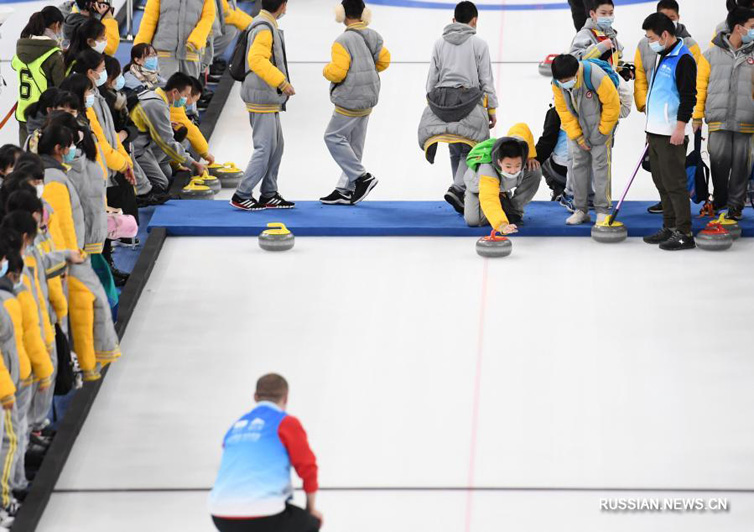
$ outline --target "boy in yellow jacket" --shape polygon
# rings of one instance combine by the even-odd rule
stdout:
[[[335,110],[324,136],[325,142],[334,160],[343,171],[335,190],[329,195],[320,199],[323,204],[337,204],[354,205],[362,201],[377,184],[377,179],[367,171],[361,163],[369,116],[378,102],[381,85],[379,73],[387,69],[390,63],[390,55],[379,33],[367,27],[372,14],[362,0],[342,0],[335,19],[347,26],[332,46],[332,61],[324,67],[323,76],[331,82],[330,95]]]
[[[199,77],[202,67],[201,58],[211,34],[216,15],[215,0],[147,0],[143,19],[133,44],[149,43],[157,50],[161,76],[167,78],[179,71],[193,77]]]
[[[590,222],[588,198],[589,200],[590,169],[594,188],[594,204],[597,215],[597,224],[605,221],[611,210],[611,172],[613,133],[620,115],[621,105],[618,91],[608,74],[597,65],[579,61],[572,55],[566,54],[555,57],[552,67],[554,81],[552,85],[556,108],[569,139],[569,146],[573,161],[572,176],[575,211],[566,221],[569,226]]]
[[[214,156],[210,152],[208,142],[197,125],[188,116],[186,112],[186,108],[192,106],[201,98],[203,87],[197,78],[191,78],[191,91],[188,97],[186,106],[177,107],[173,106],[170,109],[170,118],[172,123],[186,127],[187,131],[186,139],[189,143],[193,151],[198,157],[205,160],[210,164],[214,164],[215,160]]]

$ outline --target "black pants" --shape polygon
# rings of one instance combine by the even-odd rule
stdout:
[[[581,30],[589,17],[590,7],[590,0],[568,0],[568,2],[571,7],[572,16],[575,28],[577,32]]]
[[[320,522],[305,510],[293,505],[288,504],[283,512],[273,516],[254,519],[226,519],[213,516],[213,521],[218,531],[223,532],[318,532],[320,528]]]
[[[653,180],[662,200],[664,224],[665,228],[674,228],[685,234],[691,233],[691,212],[685,165],[688,142],[688,137],[682,145],[678,146],[670,144],[670,136],[648,134],[650,162]]]
[[[107,188],[107,201],[109,206],[122,209],[124,214],[134,216],[137,222],[139,221],[138,210],[136,199],[136,193],[133,185],[128,182],[123,174],[116,173],[114,179],[116,185]]]

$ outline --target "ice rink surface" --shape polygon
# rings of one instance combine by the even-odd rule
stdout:
[[[325,530],[336,532],[438,532],[557,531],[749,532],[754,521],[754,366],[750,345],[754,284],[751,274],[754,242],[746,239],[721,256],[698,251],[667,255],[632,238],[623,245],[603,247],[587,239],[517,238],[511,258],[486,262],[474,254],[472,238],[301,238],[292,252],[275,256],[261,252],[253,238],[169,238],[123,339],[124,358],[111,369],[79,438],[39,528],[41,532],[213,530],[204,506],[219,460],[222,435],[231,423],[250,408],[256,377],[271,370],[286,375],[292,386],[290,410],[304,422],[320,464]],[[448,158],[442,148],[433,167],[426,162],[416,140],[430,50],[453,13],[443,10],[375,5],[372,27],[383,35],[394,62],[382,76],[382,101],[371,117],[364,163],[381,180],[370,199],[439,200],[450,182]],[[333,108],[321,72],[340,27],[333,22],[331,0],[293,1],[283,22],[295,95],[282,118],[287,151],[280,177],[281,193],[291,200],[312,200],[331,191],[339,174],[321,139]],[[552,92],[536,65],[545,55],[566,50],[574,32],[568,10],[500,10],[483,11],[478,34],[489,42],[500,103],[497,136],[523,121],[539,136]],[[245,165],[251,153],[251,129],[236,84],[210,143],[217,160]],[[728,512],[610,514],[599,510],[601,498],[727,498]],[[620,193],[643,147],[643,116],[635,113],[620,125],[616,138],[613,197]],[[723,1],[682,0],[682,19],[703,47],[724,15]],[[630,61],[653,3],[618,6],[616,25]],[[652,199],[657,196],[648,174],[642,172],[628,198]],[[2,59],[13,53],[9,24],[2,27]],[[16,139],[11,123],[0,134],[0,142]],[[11,78],[0,100],[3,108],[13,90]],[[504,7],[525,2],[479,2]],[[537,199],[548,198],[544,183]]]

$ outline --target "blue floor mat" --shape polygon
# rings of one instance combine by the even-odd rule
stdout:
[[[490,228],[471,228],[445,202],[413,201],[381,201],[365,202],[357,206],[325,206],[317,202],[299,202],[293,210],[270,210],[255,212],[244,212],[233,209],[226,201],[186,200],[170,202],[157,208],[148,228],[165,227],[169,236],[246,236],[257,235],[266,228],[267,222],[283,222],[298,236],[472,236],[489,234]],[[590,236],[590,225],[566,226],[564,221],[570,214],[556,202],[534,202],[527,206],[524,222],[520,227],[520,236]],[[662,216],[649,214],[646,210],[653,202],[625,202],[618,219],[627,225],[630,236],[645,236],[658,230],[662,224]],[[754,236],[754,217],[747,208],[741,225],[744,236]],[[711,220],[694,218],[694,230],[700,230]],[[692,212],[698,212],[695,206]]]

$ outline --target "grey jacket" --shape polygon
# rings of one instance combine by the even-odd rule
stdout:
[[[351,58],[350,66],[345,79],[339,83],[332,83],[330,91],[331,100],[334,105],[346,110],[362,111],[371,109],[378,104],[381,82],[377,69],[377,65],[383,46],[383,40],[379,33],[364,26],[360,25],[354,28],[349,28],[338,37],[335,42],[343,47]]]
[[[720,33],[713,39],[713,45],[702,55],[709,65],[709,77],[704,108],[704,117],[711,130],[722,130],[754,134],[754,43],[746,44],[734,51],[728,39],[729,33]],[[700,70],[704,72],[706,66],[702,60]],[[695,117],[700,116],[697,111]]]
[[[3,361],[9,373],[14,384],[18,385],[20,377],[20,368],[14,328],[12,320],[5,308],[5,302],[15,298],[12,282],[6,276],[0,279],[0,351],[2,351]]]
[[[190,57],[186,45],[191,34],[200,20],[204,7],[204,0],[162,0],[160,6],[159,21],[152,40],[152,44],[156,50],[170,53],[173,58],[180,60],[198,60],[198,57]]]
[[[85,241],[86,228],[84,220],[84,215],[80,199],[76,189],[61,165],[56,160],[51,157],[43,154],[41,157],[45,166],[45,175],[44,180],[46,185],[50,183],[60,183],[66,187],[70,200],[72,216],[77,242],[77,248],[83,249]]]
[[[579,69],[578,75],[580,83],[573,90],[566,90],[558,87],[562,94],[568,109],[574,116],[578,117],[579,124],[585,138],[590,146],[605,145],[610,135],[603,135],[599,130],[602,112],[602,105],[597,94],[589,90],[582,77],[587,74],[582,64]],[[601,68],[591,68],[591,84],[597,91],[606,77],[605,82],[613,86],[613,82]]]
[[[171,161],[181,164],[192,163],[193,159],[182,145],[175,140],[171,122],[169,105],[162,96],[162,89],[157,89],[153,91],[149,90],[141,92],[138,96],[139,102],[131,112],[131,118],[141,134],[134,140],[134,148],[137,153],[144,149],[153,141],[157,148],[165,153]]]
[[[79,198],[83,215],[85,232],[83,250],[90,254],[97,254],[102,252],[107,233],[106,194],[107,182],[101,167],[97,161],[92,161],[83,156],[78,156],[72,164],[67,176],[75,188]]]
[[[418,129],[418,139],[420,148],[425,152],[425,157],[430,163],[434,162],[438,142],[455,143],[462,142],[472,146],[489,138],[489,115],[481,100],[475,109],[461,121],[448,123],[436,116],[428,106],[424,110]]]
[[[285,47],[283,32],[278,28],[276,19],[265,10],[262,10],[249,27],[250,29],[246,53],[248,74],[243,82],[241,92],[242,99],[247,105],[247,110],[251,112],[277,112],[285,109],[285,104],[289,98],[277,87],[273,87],[252,70],[248,62],[248,56],[255,39],[262,31],[272,31],[272,62],[278,70],[282,72],[287,82],[290,79],[286,62]]]
[[[103,131],[104,135],[111,147],[117,150],[118,144],[118,138],[112,114],[105,98],[101,95],[99,91],[94,91],[95,96],[93,108],[99,123]],[[111,186],[115,185],[114,177],[116,173],[113,169],[108,169],[107,181]]]
[[[485,41],[476,36],[476,29],[466,24],[454,23],[445,27],[442,38],[437,41],[434,46],[426,87],[427,94],[438,87],[465,88],[478,87],[486,94],[489,108],[496,109],[498,105],[494,82],[488,45]]]
[[[75,30],[82,24],[90,18],[77,12],[70,12],[66,17],[64,22],[63,29],[64,38],[70,41],[72,41]]]
[[[577,34],[572,41],[570,53],[580,60],[596,58],[600,58],[609,50],[605,40],[601,42],[595,32],[603,34],[611,39],[615,46],[613,51],[617,50],[620,56],[622,56],[623,46],[618,39],[616,30],[612,28],[605,31],[598,27],[590,17],[586,22],[584,26]],[[616,62],[613,67],[618,67]]]

